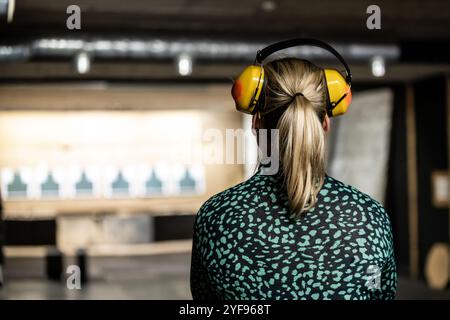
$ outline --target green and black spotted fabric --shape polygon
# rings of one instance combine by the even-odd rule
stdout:
[[[396,290],[397,278],[390,221],[383,207],[373,199],[352,187],[327,176],[320,192],[315,207],[295,221],[290,218],[286,193],[282,191],[279,177],[257,173],[248,180],[210,198],[200,209],[195,221],[191,267],[191,292],[194,299],[265,299],[269,300],[286,299],[394,299]]]

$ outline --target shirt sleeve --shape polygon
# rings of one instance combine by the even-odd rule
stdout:
[[[379,289],[373,291],[373,299],[378,300],[391,300],[395,299],[397,287],[397,274],[394,250],[392,230],[389,225],[388,239],[387,258],[385,263],[381,270],[380,278]]]
[[[194,227],[194,229],[191,260],[190,283],[191,293],[193,300],[217,300],[217,295],[211,284],[207,271],[203,264],[202,258],[200,252],[200,238],[198,232],[197,221],[197,217]]]
[[[393,255],[389,257],[389,258],[385,266],[382,271],[381,278],[381,291],[379,294],[378,299],[383,300],[391,300],[395,299],[396,292],[397,286],[397,280],[396,265],[395,260]]]

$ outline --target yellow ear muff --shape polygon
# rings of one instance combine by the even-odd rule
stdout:
[[[327,86],[329,100],[328,103],[329,115],[338,116],[344,114],[347,110],[351,102],[352,96],[349,84],[347,83],[345,79],[340,72],[335,69],[324,69]]]
[[[255,108],[259,99],[262,89],[264,81],[264,69],[260,66],[256,65],[252,65],[245,68],[244,70],[235,81],[232,88],[232,96],[235,102],[237,110],[246,113],[253,114],[257,111]]]

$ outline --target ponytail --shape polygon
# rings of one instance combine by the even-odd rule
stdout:
[[[298,218],[305,212],[314,207],[325,176],[325,135],[322,123],[325,117],[325,91],[323,70],[304,60],[288,58],[273,61],[265,66],[268,82],[266,93],[266,103],[264,107],[265,113],[263,123],[266,128],[275,128],[279,130],[279,154],[281,171],[283,178],[283,183],[288,196],[292,218]]]
[[[304,212],[310,209],[315,205],[318,193],[322,185],[325,172],[324,163],[325,152],[324,141],[324,133],[322,125],[314,110],[312,104],[304,96],[298,96],[282,115],[278,123],[280,143],[279,148],[282,172],[289,200],[292,216],[296,219]]]

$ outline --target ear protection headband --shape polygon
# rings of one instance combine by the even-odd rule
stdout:
[[[330,117],[344,114],[347,110],[351,102],[351,80],[352,76],[348,65],[341,55],[332,47],[326,43],[315,39],[297,38],[279,42],[272,44],[257,52],[254,64],[246,67],[235,81],[232,88],[232,96],[235,102],[237,110],[249,114],[255,114],[261,107],[264,96],[263,91],[265,78],[263,64],[264,60],[269,56],[278,51],[288,48],[298,46],[315,46],[326,50],[335,56],[345,68],[345,78],[337,69],[324,69],[327,90],[326,107],[327,113]]]

